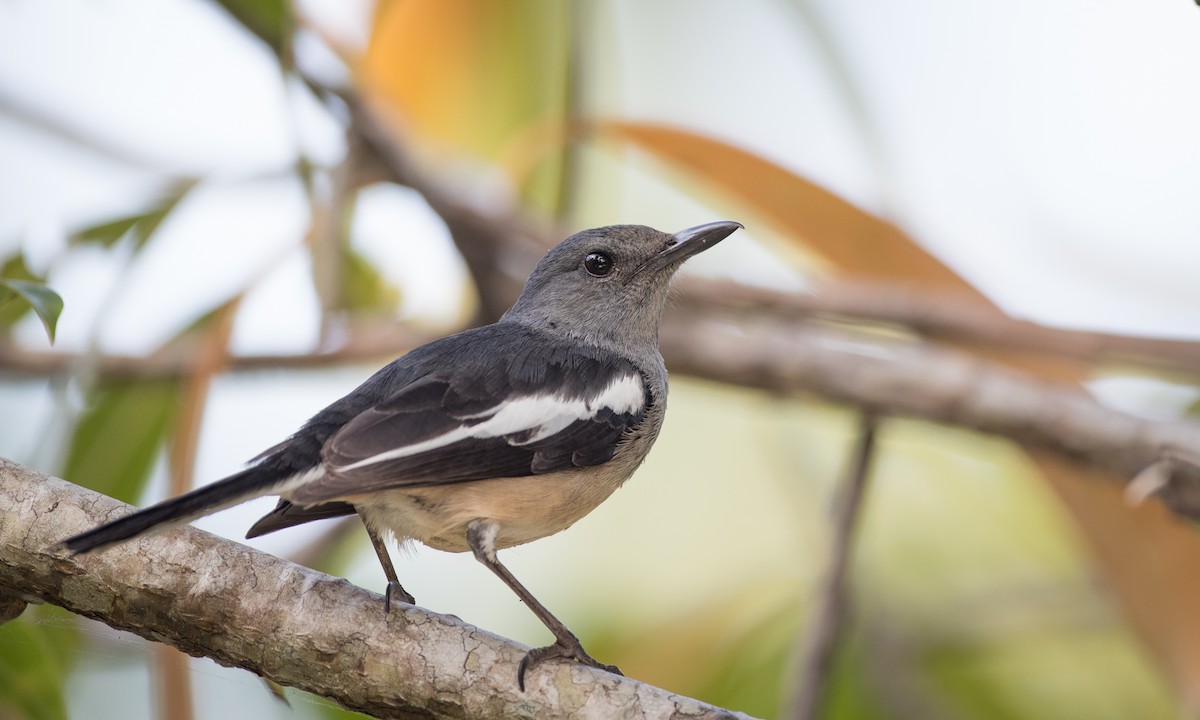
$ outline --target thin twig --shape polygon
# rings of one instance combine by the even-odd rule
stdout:
[[[172,431],[168,452],[169,484],[168,493],[173,496],[182,494],[193,488],[196,455],[202,422],[213,378],[223,370],[228,356],[228,349],[234,321],[241,298],[240,294],[216,311],[194,354],[196,362],[184,381],[182,397]],[[163,720],[193,720],[194,704],[188,657],[177,649],[167,645],[156,645],[154,655],[156,693],[159,718]]]
[[[155,674],[157,717],[161,720],[193,720],[194,716],[191,683],[191,670],[188,656],[178,649],[170,645],[156,643],[153,647]]]
[[[793,716],[796,720],[814,720],[822,714],[835,655],[846,627],[850,602],[847,586],[847,571],[852,551],[855,532],[869,475],[870,465],[874,453],[877,420],[873,413],[867,412],[862,415],[860,434],[854,452],[852,468],[839,492],[834,510],[833,542],[827,578],[818,598],[803,650]]]
[[[671,372],[780,393],[812,393],[830,401],[873,409],[885,414],[920,418],[996,435],[1107,471],[1102,476],[1131,478],[1171,449],[1200,455],[1200,424],[1193,421],[1156,422],[1105,407],[1080,389],[1040,380],[961,353],[938,349],[924,343],[878,337],[870,338],[815,325],[797,326],[756,318],[756,322],[735,322],[725,316],[676,308],[680,312],[661,327],[660,346]],[[1189,518],[1200,519],[1200,469],[1183,468],[1173,479],[1169,490],[1158,495],[1170,509]]]
[[[347,107],[351,128],[392,174],[394,181],[418,192],[445,224],[474,281],[480,305],[477,323],[493,322],[509,307],[519,294],[528,273],[553,242],[548,234],[538,230],[531,221],[512,208],[504,210],[488,209],[445,187],[437,178],[425,173],[386,123],[382,113],[364,98],[347,89],[338,95]]]
[[[39,105],[33,101],[14,96],[10,89],[0,88],[0,115],[40,132],[70,143],[122,164],[157,174],[167,182],[184,182],[196,179],[192,175],[178,172],[169,167],[169,162],[146,154],[140,144],[129,144],[115,138],[105,136],[97,130],[96,124],[87,122],[87,116],[71,115],[70,119]]]

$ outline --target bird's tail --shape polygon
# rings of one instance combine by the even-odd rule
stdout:
[[[213,483],[159,503],[62,541],[55,547],[76,555],[96,550],[151,532],[155,532],[186,523],[198,518],[260,496],[279,492],[296,479],[294,474],[259,465],[252,467]]]

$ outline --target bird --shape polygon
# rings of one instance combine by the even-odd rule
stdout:
[[[668,392],[667,372],[657,342],[671,279],[683,263],[744,226],[721,220],[668,234],[643,225],[614,225],[577,232],[547,252],[535,267],[515,304],[494,323],[444,337],[403,354],[307,421],[294,435],[256,456],[240,472],[66,539],[57,548],[74,557],[187,522],[261,496],[279,495],[278,505],[249,529],[247,539],[322,518],[359,514],[388,580],[383,607],[389,612],[394,598],[413,605],[416,600],[402,587],[385,545],[386,535],[449,552],[468,552],[500,578],[555,636],[554,644],[529,651],[518,664],[517,683],[523,692],[527,673],[549,659],[562,658],[619,674],[619,669],[593,659],[574,635],[499,560],[498,551],[558,533],[585,516],[625,483],[646,458],[662,427]]]

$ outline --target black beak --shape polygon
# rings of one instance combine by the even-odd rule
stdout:
[[[664,250],[643,265],[638,271],[651,268],[658,269],[677,267],[685,260],[715,245],[737,230],[745,228],[742,224],[734,221],[719,221],[686,229],[674,234],[674,241]]]

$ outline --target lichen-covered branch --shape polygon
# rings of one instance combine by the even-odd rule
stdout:
[[[244,668],[271,680],[324,696],[346,707],[378,717],[631,718],[733,718],[742,716],[638,682],[575,664],[551,663],[530,674],[524,694],[516,688],[516,667],[526,648],[450,617],[407,606],[394,607],[390,615],[384,614],[381,597],[346,582],[192,528],[183,528],[70,560],[48,549],[67,536],[128,511],[126,504],[0,459],[0,597],[48,603],[226,665]]]

